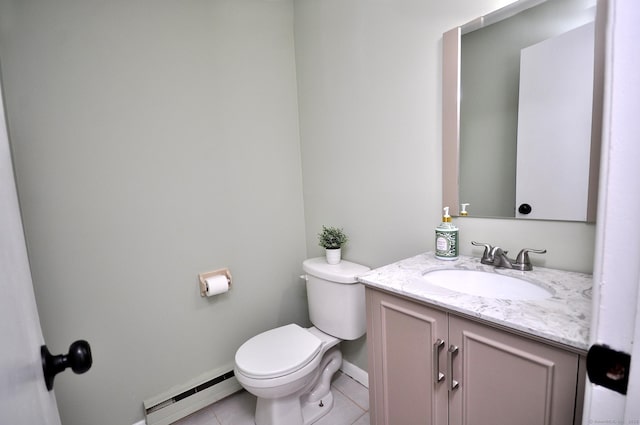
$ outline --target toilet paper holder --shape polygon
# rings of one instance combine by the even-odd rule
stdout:
[[[202,297],[206,297],[206,293],[207,289],[206,279],[216,276],[220,275],[225,276],[228,282],[229,288],[231,287],[232,281],[232,277],[230,272],[228,268],[224,268],[212,271],[198,274],[199,278],[200,294]]]

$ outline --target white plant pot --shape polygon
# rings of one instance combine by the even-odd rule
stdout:
[[[326,259],[327,263],[332,265],[339,264],[341,260],[341,248],[336,248],[338,249],[327,249],[325,250],[326,254]]]

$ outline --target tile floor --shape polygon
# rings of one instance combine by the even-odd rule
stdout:
[[[339,371],[334,377],[332,384],[334,396],[334,407],[329,413],[313,425],[369,425],[369,399],[367,388],[343,373]],[[235,394],[195,413],[175,423],[174,425],[254,425],[254,413],[256,401],[255,397],[246,391],[242,391]]]

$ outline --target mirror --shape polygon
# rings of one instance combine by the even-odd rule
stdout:
[[[452,215],[458,215],[460,203],[467,203],[468,216],[594,222],[596,210],[601,126],[603,69],[600,13],[596,23],[596,0],[522,0],[446,32],[443,37],[443,204],[450,207]]]

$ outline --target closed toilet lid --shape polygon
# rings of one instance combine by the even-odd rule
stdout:
[[[306,365],[321,351],[322,341],[317,337],[295,323],[264,332],[251,338],[240,347],[236,353],[235,360],[236,366],[240,372],[249,377],[260,379],[273,378],[286,375],[295,371]]]

